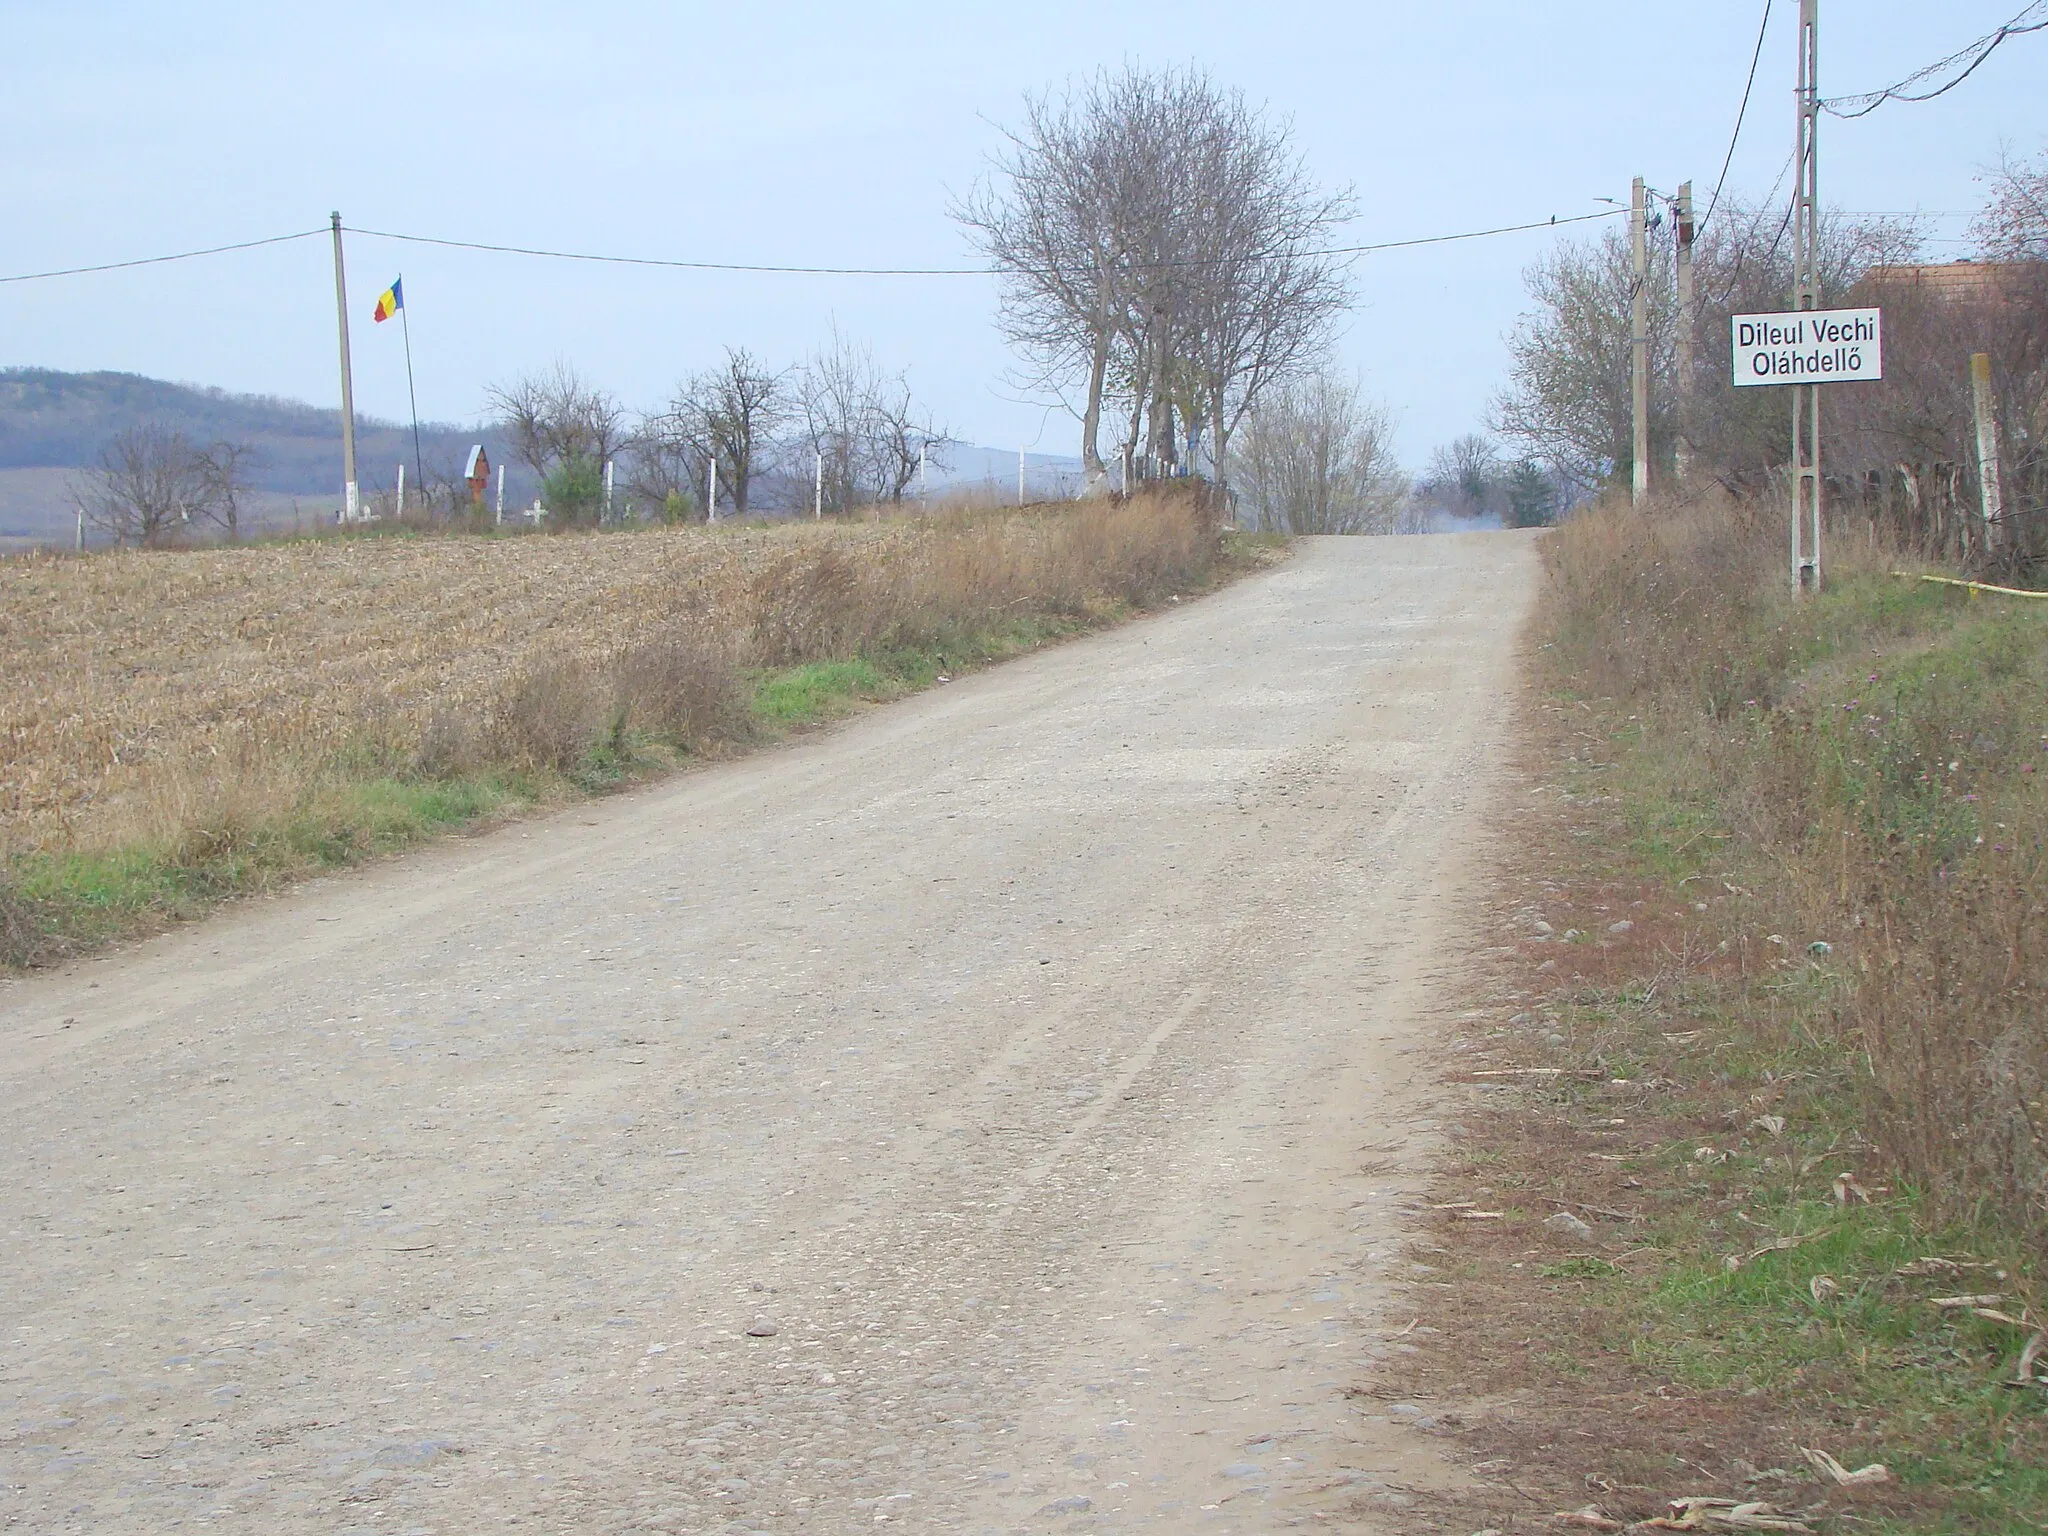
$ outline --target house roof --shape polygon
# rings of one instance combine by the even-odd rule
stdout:
[[[2023,275],[2037,274],[2041,264],[2026,262],[2000,262],[1960,260],[1947,263],[1878,265],[1868,270],[1855,286],[1861,290],[1913,286],[1942,299],[1974,301],[2011,296]]]

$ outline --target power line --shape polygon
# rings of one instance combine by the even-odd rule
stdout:
[[[941,268],[838,267],[714,262],[567,251],[460,240],[350,227],[346,232],[369,237],[448,248],[594,263],[719,272],[828,276],[964,277],[994,275],[994,269],[979,267]],[[1457,242],[1570,225],[1618,216],[1627,210],[1616,209],[1455,233],[1291,253],[1302,257],[1356,255]],[[331,232],[326,227],[190,251],[62,269],[0,276],[0,283],[14,283],[119,270],[199,258],[291,242]],[[1222,264],[1216,261],[1194,260],[1152,264],[1156,267],[1187,267]]]
[[[1849,120],[1867,115],[1888,100],[1922,102],[1938,97],[1966,80],[2009,37],[2048,29],[2048,0],[2035,0],[2009,22],[1946,57],[1881,90],[1823,100],[1818,105],[1835,116]],[[1916,93],[1915,88],[1955,67],[1968,57],[1969,62],[1949,80],[1932,89]]]
[[[471,241],[351,227],[347,232],[370,237],[448,248],[583,262],[736,273],[791,275],[916,277],[960,277],[997,275],[997,269],[982,267],[844,267],[749,263],[732,263],[578,252]],[[1617,209],[1450,234],[1288,253],[1303,257],[1353,255],[1447,243],[1555,227],[1617,216],[1626,210]],[[1225,264],[1238,258],[1136,264],[1149,269],[1179,268]]]
[[[186,260],[300,240],[328,232],[322,228],[184,252],[93,265],[0,277],[0,283],[10,283],[111,271]]]
[[[1727,152],[1706,213],[1699,223],[1703,230],[1712,219],[1724,188],[1746,115],[1747,107],[1750,101],[1771,14],[1772,0],[1766,0],[1752,59]]]

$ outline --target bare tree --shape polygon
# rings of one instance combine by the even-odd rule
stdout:
[[[1256,528],[1293,534],[1393,533],[1408,487],[1392,456],[1390,423],[1385,408],[1364,398],[1357,383],[1344,381],[1326,372],[1280,382],[1267,390],[1234,439],[1230,461],[1231,479],[1239,504]]]
[[[628,494],[654,508],[665,521],[700,520],[708,511],[703,502],[710,451],[702,416],[689,406],[686,391],[679,391],[679,398],[666,409],[643,416],[628,439]]]
[[[702,437],[717,459],[721,486],[731,495],[735,516],[745,517],[756,469],[788,415],[787,370],[770,373],[744,349],[728,348],[723,367],[700,376],[684,393],[702,427]]]
[[[1469,432],[1434,450],[1429,467],[1416,488],[1417,499],[1454,517],[1467,519],[1498,515],[1505,521],[1508,497],[1507,471],[1495,442],[1483,435]]]
[[[1112,396],[1122,397],[1127,441],[1163,467],[1193,463],[1206,435],[1210,463],[1226,462],[1229,436],[1268,385],[1309,369],[1319,360],[1330,323],[1349,298],[1338,261],[1321,250],[1351,210],[1349,197],[1318,191],[1291,146],[1289,131],[1198,70],[1150,72],[1127,66],[1062,93],[1026,99],[1024,121],[984,182],[953,211],[1004,278],[1001,318],[1007,336],[1034,365],[1033,385],[1061,394],[1079,384],[1084,468],[1091,491],[1105,483],[1100,430]]]
[[[936,457],[937,467],[944,468],[943,449],[949,435],[916,405],[905,380],[900,376],[882,381],[866,400],[863,453],[879,499],[899,504],[927,458]]]
[[[504,428],[515,453],[542,481],[551,510],[565,524],[593,519],[599,511],[603,465],[615,457],[626,439],[625,414],[613,396],[586,383],[567,363],[559,360],[543,373],[525,375],[508,385],[490,387],[486,396],[489,407],[503,416]]]
[[[247,444],[221,442],[204,449],[194,446],[181,431],[152,422],[122,430],[100,450],[97,467],[87,472],[77,491],[88,522],[116,543],[158,548],[185,541],[197,526],[217,525],[232,538],[238,534],[240,499],[247,490],[246,471],[253,452]]]
[[[205,516],[223,530],[231,543],[239,538],[241,501],[248,488],[248,472],[256,451],[246,443],[221,441],[197,454],[194,465],[202,490],[202,504]]]
[[[921,451],[942,444],[946,437],[916,406],[903,375],[884,375],[868,349],[848,341],[834,329],[831,341],[799,369],[794,397],[798,453],[819,469],[824,505],[841,513],[866,502],[900,502],[916,475]]]
[[[2048,262],[2048,152],[2029,162],[2006,153],[1990,179],[1991,196],[1973,223],[1972,235],[1988,259],[2005,262]]]

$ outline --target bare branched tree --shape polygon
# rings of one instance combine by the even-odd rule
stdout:
[[[642,416],[626,443],[629,454],[628,494],[667,521],[702,520],[707,510],[704,505],[710,449],[701,414],[690,407],[684,391],[668,408]]]
[[[1288,129],[1196,70],[1153,72],[1107,70],[1061,94],[1026,98],[1024,119],[984,182],[953,211],[1003,278],[1001,324],[1034,369],[1031,383],[1062,396],[1079,387],[1083,462],[1091,491],[1106,483],[1100,432],[1112,398],[1121,398],[1127,441],[1160,467],[1191,465],[1204,447],[1212,466],[1227,462],[1229,436],[1269,385],[1309,370],[1319,361],[1331,322],[1348,300],[1341,264],[1319,251],[1351,210],[1349,197],[1318,191],[1292,147]]]
[[[1416,489],[1417,499],[1452,516],[1467,519],[1498,515],[1504,523],[1509,510],[1507,469],[1495,442],[1482,434],[1467,433],[1436,449]]]
[[[753,481],[762,461],[788,416],[787,370],[771,373],[744,349],[728,348],[723,367],[699,376],[683,395],[702,427],[702,436],[709,452],[716,455],[721,488],[730,496],[735,516],[746,517]]]
[[[508,385],[490,387],[486,397],[490,408],[500,414],[513,451],[542,481],[559,524],[590,520],[598,513],[603,464],[615,457],[626,440],[626,415],[613,396],[586,383],[566,362],[557,361],[548,371],[522,377]]]
[[[2048,262],[2048,152],[2029,162],[2007,153],[1989,179],[1990,198],[1973,223],[1972,236],[1988,259],[2004,262]]]
[[[946,438],[915,405],[904,377],[884,374],[868,350],[846,340],[835,330],[831,341],[799,369],[795,392],[796,449],[805,464],[819,467],[824,507],[842,513],[866,502],[900,501],[916,476],[921,450],[940,446]]]
[[[1408,488],[1392,454],[1390,422],[1385,408],[1364,398],[1358,385],[1324,372],[1281,382],[1266,390],[1234,439],[1229,461],[1240,509],[1257,529],[1294,534],[1392,533]]]
[[[97,465],[76,488],[88,522],[117,544],[159,547],[181,543],[205,527],[218,527],[232,539],[238,535],[240,502],[247,489],[247,471],[254,452],[247,444],[222,442],[203,449],[192,444],[181,431],[151,422],[121,431],[102,448]]]

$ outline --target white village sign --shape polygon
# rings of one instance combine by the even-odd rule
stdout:
[[[1795,311],[1733,316],[1731,321],[1733,350],[1732,383],[1737,386],[1805,385],[1835,382],[1882,380],[1881,310],[1873,308]]]

